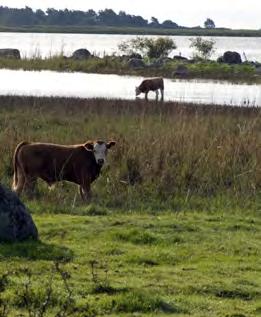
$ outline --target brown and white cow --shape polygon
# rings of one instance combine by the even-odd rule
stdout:
[[[159,94],[158,90],[160,90],[161,94],[161,101],[163,101],[164,97],[164,82],[162,77],[156,77],[154,78],[144,79],[139,86],[135,88],[136,96],[137,96],[141,93],[145,93],[145,100],[148,100],[148,95],[149,91],[155,91],[156,95],[156,100],[158,100],[158,94]]]
[[[15,150],[13,158],[13,164],[14,172],[12,189],[19,195],[24,189],[29,195],[34,192],[38,177],[42,179],[50,186],[56,182],[65,180],[79,185],[81,197],[86,201],[90,196],[90,185],[99,175],[102,167],[105,162],[108,149],[115,145],[116,141],[111,141],[107,143],[99,140],[97,141],[89,141],[83,144],[75,145],[63,145],[47,143],[36,143],[22,142],[18,144]]]

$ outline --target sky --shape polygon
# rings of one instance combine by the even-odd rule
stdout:
[[[92,8],[96,11],[107,8],[113,9],[117,13],[121,10],[125,11],[130,14],[140,15],[149,20],[153,16],[159,19],[160,22],[170,19],[180,25],[192,27],[193,26],[203,25],[207,17],[213,19],[217,27],[227,27],[237,29],[241,28],[250,29],[261,29],[261,0],[172,0],[162,0],[158,1],[154,0],[0,0],[0,5],[4,6],[21,8],[22,7],[28,6],[34,9],[44,9],[48,8],[65,9],[79,9],[85,11]]]

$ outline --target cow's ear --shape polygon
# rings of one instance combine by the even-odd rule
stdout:
[[[115,145],[117,143],[115,141],[111,141],[106,144],[107,149],[108,149]]]
[[[89,151],[93,151],[94,147],[94,146],[93,142],[89,141],[84,144],[85,149]]]

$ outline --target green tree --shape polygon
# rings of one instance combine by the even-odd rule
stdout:
[[[101,24],[108,25],[117,25],[118,15],[111,9],[106,9],[104,10],[100,10],[99,12],[98,19]]]
[[[147,38],[149,37],[137,37],[128,41],[124,41],[120,43],[118,47],[120,51],[126,54],[139,53],[145,57],[147,57],[151,59],[154,58],[167,57],[172,50],[177,48],[176,44],[175,43],[171,38],[167,37]]]
[[[170,20],[166,20],[162,22],[161,26],[164,28],[178,28],[178,24]]]
[[[207,59],[211,56],[215,49],[214,47],[215,43],[215,41],[213,40],[205,40],[201,38],[203,37],[197,37],[195,38],[191,38],[190,41],[191,42],[190,47],[191,47],[195,48],[197,52],[196,52],[195,56],[198,57],[202,58],[206,60]]]
[[[209,18],[208,17],[204,23],[204,27],[208,29],[212,29],[215,28],[215,24],[213,20]]]
[[[149,25],[152,27],[158,27],[159,26],[159,22],[157,18],[153,17],[151,17],[151,23]]]

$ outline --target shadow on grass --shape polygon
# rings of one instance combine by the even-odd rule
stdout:
[[[248,291],[237,289],[231,290],[223,289],[225,290],[221,290],[214,292],[215,296],[222,298],[226,298],[233,299],[238,298],[242,300],[247,301],[252,300],[259,295],[257,292],[253,291]]]
[[[104,294],[113,295],[121,293],[125,293],[129,291],[129,289],[127,288],[119,288],[113,287],[109,285],[104,285],[98,284],[93,287],[91,291],[92,294]]]
[[[116,295],[112,300],[108,298],[106,303],[104,303],[106,310],[112,313],[153,313],[157,314],[161,312],[167,314],[179,313],[183,312],[181,309],[172,303],[168,303],[156,295],[154,295],[144,292],[137,291],[133,290],[134,291],[124,292]]]
[[[252,289],[247,288],[247,289],[233,287],[233,286],[225,288],[223,287],[218,288],[214,286],[208,286],[203,289],[197,288],[193,288],[193,293],[196,293],[209,295],[213,295],[219,298],[230,299],[239,299],[244,301],[248,301],[253,300],[258,297],[260,297],[260,291],[256,291],[258,290],[252,288]]]
[[[52,244],[47,244],[43,242],[30,240],[31,241],[27,241],[15,243],[0,243],[0,258],[23,258],[31,260],[61,261],[67,262],[73,259],[73,252],[69,249],[63,246]]]

